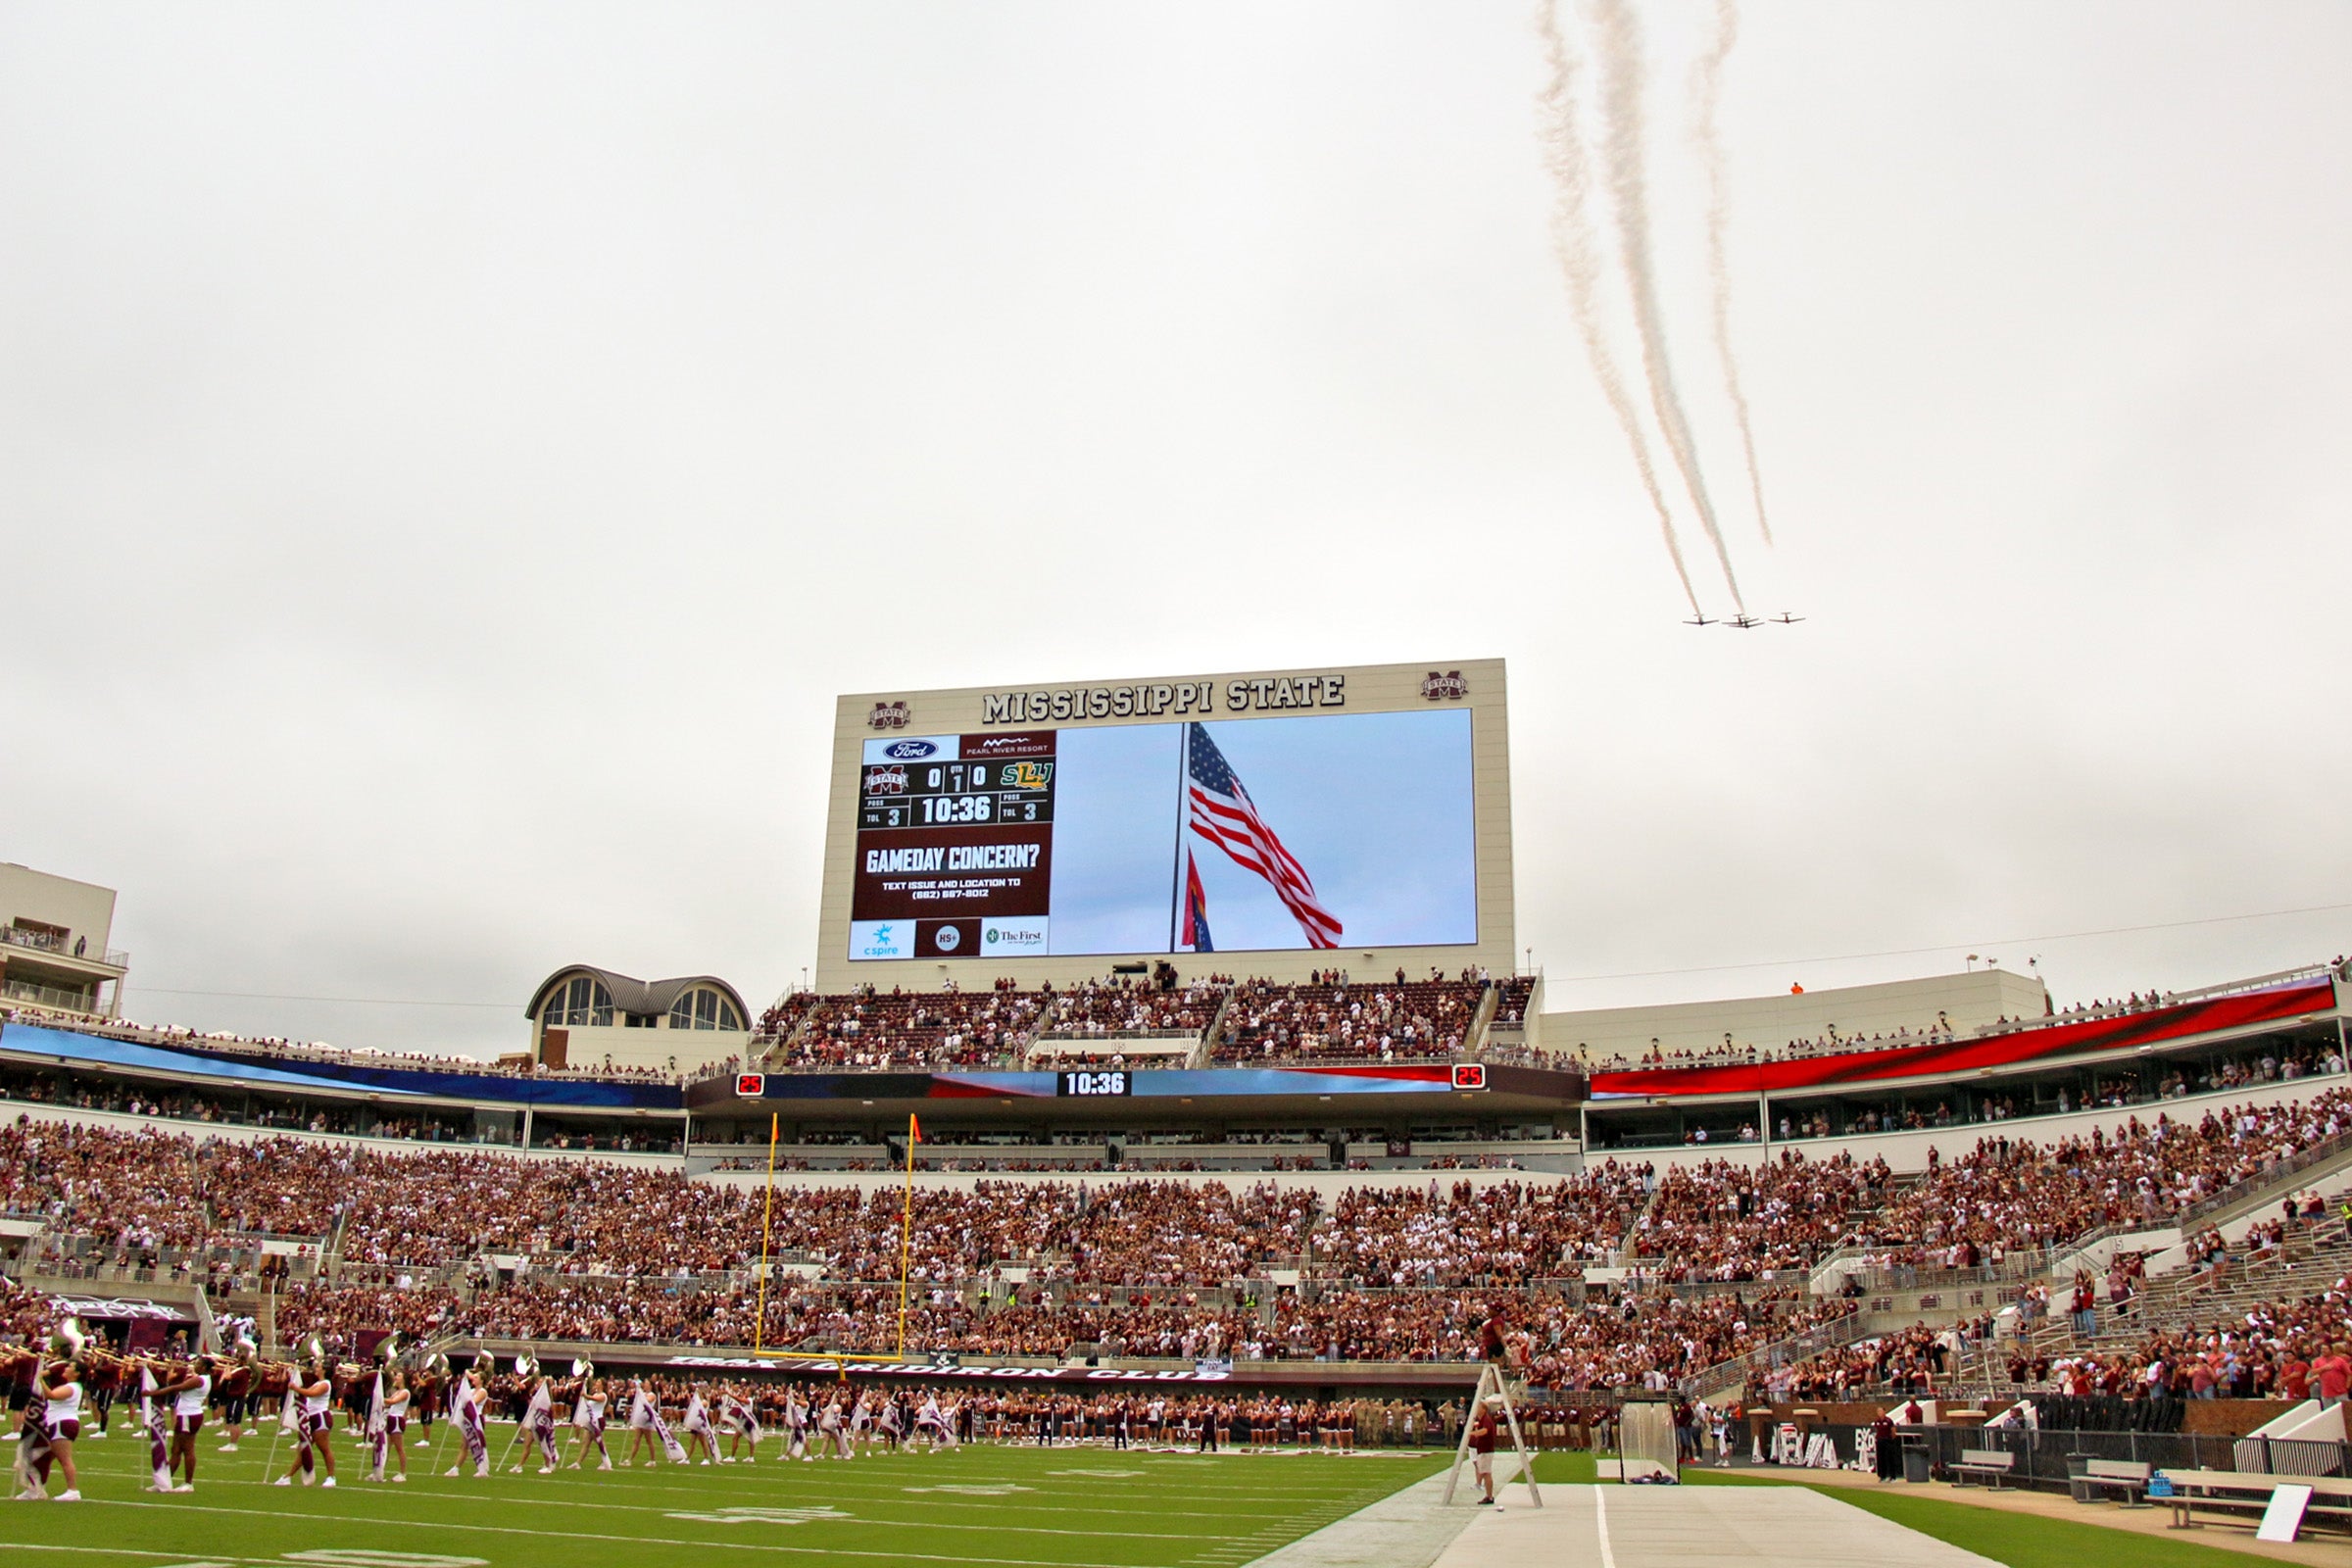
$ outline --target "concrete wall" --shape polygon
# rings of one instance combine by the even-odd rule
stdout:
[[[1833,1026],[1840,1037],[1890,1035],[1905,1027],[1915,1034],[1936,1025],[1939,1012],[1963,1032],[2007,1017],[2037,1017],[2044,1013],[2046,993],[2038,979],[1990,969],[1874,985],[1695,1003],[1543,1013],[1537,1040],[1547,1051],[1574,1055],[1581,1050],[1597,1065],[1610,1055],[1639,1056],[1655,1037],[1666,1050],[1719,1048],[1728,1032],[1738,1045],[1779,1049],[1791,1041],[1825,1038]]]
[[[572,1026],[567,1029],[566,1062],[573,1067],[599,1067],[609,1058],[616,1066],[651,1068],[667,1072],[673,1055],[677,1071],[685,1072],[746,1054],[750,1036],[743,1031],[671,1029],[664,1025],[649,1028]],[[532,1047],[537,1044],[541,1028],[535,1021],[530,1026]]]
[[[12,863],[0,863],[0,926],[11,925],[20,916],[66,928],[76,938],[86,936],[89,957],[102,958],[108,949],[116,899],[114,890],[36,871]]]

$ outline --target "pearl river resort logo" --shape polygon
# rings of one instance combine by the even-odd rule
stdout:
[[[1429,671],[1421,686],[1421,696],[1430,701],[1464,699],[1468,694],[1468,685],[1459,669],[1447,672]]]
[[[907,727],[910,721],[910,714],[907,703],[904,701],[876,703],[867,716],[868,727],[880,731],[898,730]]]

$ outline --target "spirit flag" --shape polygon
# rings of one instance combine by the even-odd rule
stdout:
[[[1186,855],[1186,887],[1181,946],[1197,953],[1210,953],[1215,951],[1206,913],[1205,897],[1195,860],[1188,848]]]
[[[1318,900],[1310,877],[1258,812],[1238,776],[1201,723],[1187,723],[1186,791],[1191,829],[1219,847],[1238,864],[1264,878],[1296,918],[1312,949],[1335,949],[1344,925]]]

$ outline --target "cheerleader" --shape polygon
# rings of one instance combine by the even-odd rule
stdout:
[[[882,1402],[881,1412],[876,1422],[876,1428],[886,1447],[893,1452],[898,1451],[904,1430],[901,1406],[895,1396],[885,1396]]]
[[[818,1418],[819,1451],[846,1459],[853,1457],[850,1443],[850,1435],[845,1422],[838,1393],[828,1399]]]

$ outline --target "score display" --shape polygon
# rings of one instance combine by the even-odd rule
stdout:
[[[852,903],[852,957],[868,959],[1045,953],[1050,906],[1056,736],[1050,732],[919,737],[868,741],[861,760],[857,856]]]
[[[1434,709],[976,733],[862,737],[858,756],[848,955],[851,961],[1170,954],[1466,945],[1478,942],[1476,775],[1471,710]]]
[[[1132,1080],[1129,1071],[1116,1069],[1069,1070],[1057,1073],[1057,1094],[1062,1097],[1091,1098],[1126,1097],[1132,1094]]]

